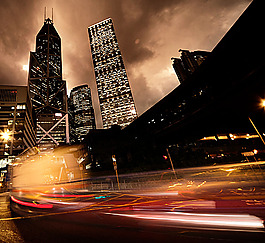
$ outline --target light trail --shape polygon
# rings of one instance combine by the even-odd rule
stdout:
[[[25,206],[44,209],[49,209],[53,208],[53,205],[49,204],[40,204],[35,203],[31,202],[33,203],[22,201],[17,199],[12,196],[11,197],[12,201],[13,201],[18,204]]]
[[[177,224],[182,224],[195,226],[199,227],[206,226],[212,229],[216,229],[213,227],[232,228],[235,230],[250,229],[264,229],[263,220],[255,216],[245,214],[239,215],[241,214],[230,215],[232,214],[198,214],[192,213],[174,212],[146,213],[141,213],[134,214],[112,213],[104,213],[118,216],[128,217],[132,218],[148,220],[157,221],[168,221],[173,222]]]

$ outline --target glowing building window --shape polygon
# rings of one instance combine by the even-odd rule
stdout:
[[[114,124],[118,124],[125,127],[137,117],[135,106],[123,61],[114,30],[113,24],[111,19],[107,19],[88,28],[90,41],[91,51],[93,60],[100,105],[104,128],[109,128]],[[128,110],[128,107],[133,107],[134,112],[130,112],[130,116],[124,111]]]

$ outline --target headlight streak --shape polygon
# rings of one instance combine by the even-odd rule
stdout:
[[[93,197],[96,195],[86,195],[70,194],[41,194],[41,195],[46,197],[61,198],[84,198]]]
[[[26,216],[21,217],[5,218],[0,218],[0,222],[3,221],[19,220],[24,219],[29,219],[45,217],[52,216],[69,214],[85,212],[92,211],[97,211],[103,209],[109,209],[114,207],[112,206],[106,205],[102,205],[102,203],[105,203],[109,201],[118,199],[119,198],[126,194],[122,194],[120,195],[115,196],[112,198],[108,199],[104,201],[99,202],[90,204],[87,206],[80,209],[73,210],[69,211],[55,212],[42,214]],[[14,198],[12,200],[15,199],[16,201],[24,203],[24,202],[17,199],[16,199],[12,196],[10,196]],[[28,206],[30,205],[26,205],[24,206]],[[119,206],[117,207],[122,207],[120,206]]]
[[[216,209],[216,203],[215,201],[203,200],[192,200],[188,201],[178,201],[171,203],[171,206],[175,206],[170,210],[173,211],[177,209],[183,208],[188,209],[207,209]]]
[[[202,186],[207,182],[205,181],[204,181],[196,187],[198,187],[198,188]]]
[[[151,220],[156,221],[167,221],[174,222],[178,225],[177,223],[182,224],[193,226],[198,226],[199,228],[202,226],[212,229],[219,229],[221,228],[213,228],[216,227],[222,227],[221,229],[232,228],[234,230],[260,229],[264,229],[263,220],[255,216],[250,215],[246,214],[242,215],[238,214],[239,215],[221,214],[197,214],[193,213],[171,212],[159,213],[142,213],[134,214],[112,213],[104,213],[109,214],[117,216],[129,217],[139,219]]]
[[[105,225],[108,220],[119,223],[124,216],[123,227],[130,227],[132,219],[140,225],[165,227],[165,232],[170,227],[176,229],[182,228],[196,230],[259,232],[265,233],[264,226],[265,193],[263,172],[255,171],[254,175],[246,163],[247,169],[237,165],[210,167],[205,172],[195,173],[197,168],[181,170],[182,174],[179,179],[173,180],[168,176],[161,177],[156,175],[151,177],[141,175],[140,180],[126,176],[124,180],[124,188],[117,192],[110,178],[99,178],[83,181],[79,178],[75,181],[60,180],[58,181],[42,180],[38,173],[33,177],[36,181],[31,178],[32,173],[31,168],[26,164],[25,176],[23,170],[19,171],[13,179],[17,182],[10,194],[14,211],[25,217],[4,218],[0,221],[29,219],[61,216],[70,217],[89,216],[89,212],[102,216]],[[45,172],[43,160],[39,168],[35,161],[32,168]],[[153,182],[153,177],[161,180],[149,186],[148,181]],[[52,210],[40,210],[40,208],[46,209],[51,206]],[[24,164],[15,169],[24,169]],[[80,172],[78,166],[76,172]],[[204,168],[198,168],[198,172]],[[57,172],[55,167],[53,173]],[[53,220],[52,217],[46,220]]]
[[[246,214],[233,214],[211,213],[173,212],[157,211],[156,204],[152,204],[159,201],[159,205],[166,203],[162,200],[149,200],[152,198],[144,197],[140,197],[132,194],[129,203],[124,203],[124,199],[129,200],[129,194],[114,194],[113,197],[107,199],[102,197],[103,201],[97,202],[94,201],[90,203],[86,201],[89,200],[89,201],[93,198],[87,198],[84,202],[73,203],[61,201],[62,198],[58,198],[57,202],[52,198],[48,199],[54,206],[57,205],[62,204],[66,205],[66,211],[45,213],[41,215],[33,215],[26,217],[20,217],[4,219],[0,220],[0,221],[7,220],[15,220],[35,218],[69,214],[93,211],[102,211],[99,213],[133,218],[139,221],[139,223],[155,224],[164,227],[186,228],[198,230],[232,231],[253,232],[264,232],[263,222],[260,218]],[[173,201],[176,210],[176,204],[182,205],[202,208],[206,207],[206,210],[210,206],[214,207],[215,201],[200,201],[195,200],[191,202],[181,201]],[[156,207],[149,210],[143,207],[143,204]],[[139,205],[139,210],[133,207]],[[111,194],[102,194],[105,196],[109,196]],[[142,199],[145,201],[137,201]],[[131,207],[124,208],[129,205]],[[63,199],[69,200],[70,198]]]

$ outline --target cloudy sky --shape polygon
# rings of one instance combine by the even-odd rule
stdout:
[[[29,51],[35,51],[35,36],[43,25],[44,7],[47,7],[47,15],[51,18],[51,9],[54,8],[54,25],[62,39],[63,77],[67,82],[68,94],[73,87],[82,84],[88,84],[92,90],[94,106],[96,111],[98,127],[101,126],[94,74],[87,32],[87,27],[108,17],[113,19],[117,37],[124,60],[137,109],[139,115],[149,108],[176,87],[179,83],[171,64],[171,57],[179,57],[178,49],[203,50],[211,51],[247,7],[252,0],[0,0],[0,85],[27,85],[27,72],[21,68],[29,63]]]

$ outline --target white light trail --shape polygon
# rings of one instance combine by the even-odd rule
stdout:
[[[128,217],[140,219],[152,220],[167,221],[195,226],[207,226],[214,229],[213,227],[231,228],[239,230],[246,229],[264,229],[263,220],[255,216],[250,215],[246,214],[237,214],[233,215],[229,214],[198,214],[194,213],[174,212],[162,212],[158,213],[141,213],[133,214],[111,213],[106,213],[112,215]]]

